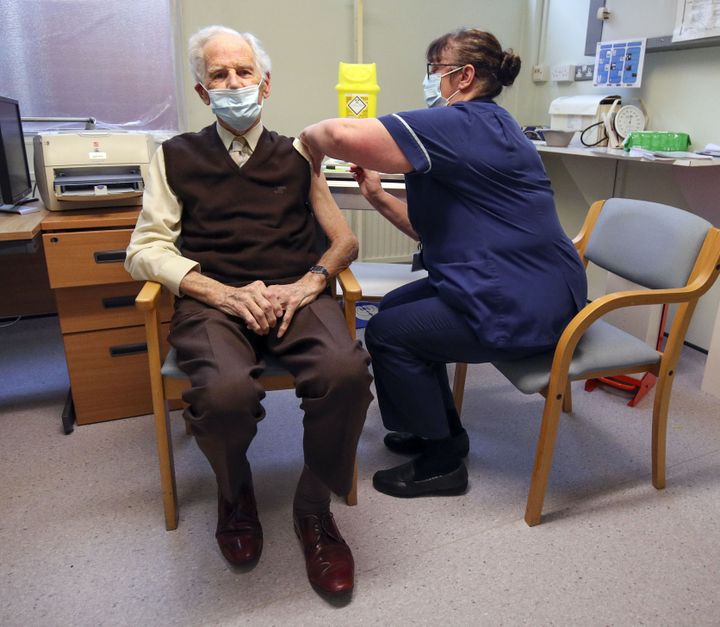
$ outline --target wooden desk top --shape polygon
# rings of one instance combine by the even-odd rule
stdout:
[[[16,214],[0,214],[0,241],[29,241],[43,232],[103,228],[134,228],[140,211],[140,207],[124,207],[118,208],[79,210],[73,210],[53,212],[42,208],[37,212],[22,215]]]
[[[0,241],[28,241],[32,239],[41,232],[41,223],[49,213],[39,201],[33,204],[42,206],[40,211],[23,215],[10,213],[0,213]]]
[[[120,227],[133,228],[136,223],[141,207],[122,207],[120,208],[74,210],[46,212],[46,216],[41,225],[42,232],[54,231]]]

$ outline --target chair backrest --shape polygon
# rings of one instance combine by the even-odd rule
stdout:
[[[698,216],[674,207],[647,201],[618,198],[611,198],[605,202],[585,248],[585,258],[603,268],[642,286],[654,289],[678,288],[686,285],[708,231],[712,224]]]

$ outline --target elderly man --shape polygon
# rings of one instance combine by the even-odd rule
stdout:
[[[216,537],[222,554],[233,566],[254,566],[260,557],[263,540],[246,452],[265,413],[261,403],[264,393],[256,378],[263,368],[258,355],[272,352],[295,376],[297,396],[302,399],[305,461],[293,502],[294,528],[304,548],[309,581],[322,592],[342,595],[353,589],[353,557],[329,510],[330,490],[342,496],[351,489],[355,450],[371,397],[367,354],[349,337],[340,308],[329,293],[328,283],[357,256],[357,241],[331,197],[324,176],[314,175],[301,143],[263,128],[261,109],[270,92],[270,59],[253,35],[214,25],[198,31],[189,40],[190,61],[199,97],[214,113],[218,121],[196,133],[184,133],[165,142],[153,158],[140,216],[128,249],[126,267],[135,279],[159,281],[177,296],[169,341],[176,348],[179,366],[190,378],[185,417],[217,477],[219,509]],[[317,225],[330,241],[322,255],[317,249]]]

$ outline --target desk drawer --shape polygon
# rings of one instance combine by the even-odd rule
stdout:
[[[135,308],[134,301],[137,294],[143,286],[142,282],[126,283],[84,287],[63,288],[55,291],[61,329],[63,333],[71,333],[142,325],[144,321],[143,313]],[[161,320],[167,322],[172,317],[172,301],[170,293],[163,289],[161,300]]]
[[[64,335],[64,342],[77,423],[85,424],[152,413],[151,395],[144,327],[138,326],[110,330]],[[169,325],[163,325],[166,332]],[[164,349],[168,348],[165,341]]]
[[[43,235],[43,240],[51,288],[57,288],[131,282],[132,278],[124,269],[125,252],[133,229],[47,233]]]

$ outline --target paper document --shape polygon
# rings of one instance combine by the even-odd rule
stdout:
[[[678,0],[676,17],[672,40],[674,42],[692,40],[720,36],[720,0]]]
[[[641,157],[650,160],[673,160],[682,159],[703,160],[712,159],[713,156],[694,152],[678,151],[653,151],[635,147],[630,150],[628,154],[630,156]]]

